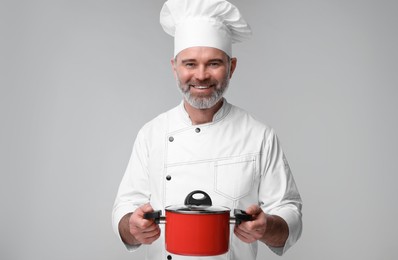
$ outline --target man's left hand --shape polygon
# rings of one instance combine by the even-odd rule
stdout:
[[[257,205],[252,205],[246,209],[246,213],[252,216],[253,220],[251,221],[245,221],[240,224],[235,226],[234,231],[235,234],[238,238],[247,243],[251,243],[258,240],[270,246],[277,247],[283,247],[289,235],[289,229],[287,224],[284,219],[276,215],[272,215],[264,213],[262,209]]]
[[[262,238],[266,232],[267,226],[267,214],[264,213],[260,207],[256,205],[252,205],[245,210],[247,214],[252,216],[254,220],[252,221],[244,221],[240,224],[235,226],[234,231],[235,234],[238,238],[247,243],[251,243]]]

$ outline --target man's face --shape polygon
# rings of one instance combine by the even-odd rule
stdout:
[[[228,87],[229,82],[236,65],[236,59],[234,58],[230,59],[224,52],[218,49],[209,47],[192,47],[184,50],[179,53],[176,58],[172,60],[173,68],[177,83],[187,102],[193,107],[199,109],[207,109],[212,107],[220,101],[225,91]]]

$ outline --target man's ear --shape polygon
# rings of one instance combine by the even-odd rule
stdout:
[[[177,59],[173,58],[170,60],[171,64],[172,71],[175,77],[176,78],[177,78],[176,71],[176,60]]]
[[[236,68],[237,64],[237,58],[231,58],[230,71],[229,79],[230,78],[231,78]]]

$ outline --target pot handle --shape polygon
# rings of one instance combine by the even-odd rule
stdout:
[[[160,224],[164,219],[164,217],[161,217],[162,211],[160,210],[155,210],[157,211],[149,212],[144,213],[144,219],[154,219],[154,221],[156,224]]]
[[[248,214],[244,211],[239,209],[234,209],[235,223],[237,225],[244,221],[250,221],[254,220],[252,216]]]
[[[185,199],[184,204],[186,205],[205,206],[212,206],[212,201],[210,197],[206,192],[200,190],[196,190],[191,192],[190,192]],[[202,198],[196,199],[193,196],[197,194],[202,194],[203,196]]]

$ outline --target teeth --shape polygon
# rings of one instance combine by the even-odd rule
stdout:
[[[194,86],[194,88],[201,89],[206,89],[211,87],[209,86]]]

